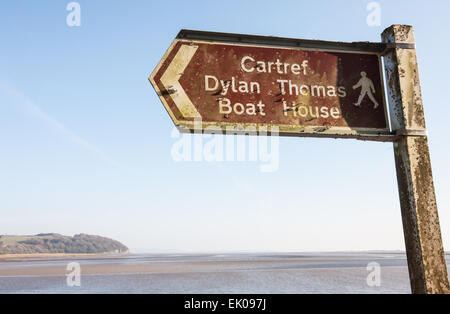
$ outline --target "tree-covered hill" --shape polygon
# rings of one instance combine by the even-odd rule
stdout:
[[[83,234],[79,234],[72,237],[53,233],[49,234],[40,234],[32,236],[16,236],[4,235],[0,236],[0,254],[25,254],[48,253],[64,253],[73,254],[96,253],[128,253],[128,248],[120,242],[105,237]]]

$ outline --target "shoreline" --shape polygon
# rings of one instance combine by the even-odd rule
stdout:
[[[252,254],[246,255],[239,254],[220,257],[208,255],[191,255],[183,256],[161,255],[140,255],[109,257],[100,257],[37,259],[20,259],[0,261],[0,293],[36,293],[40,294],[55,293],[153,293],[157,294],[174,293],[219,293],[260,293],[337,293],[362,292],[371,293],[409,291],[407,260],[388,254],[384,256],[363,254],[359,256],[338,255],[334,256],[325,255],[306,256],[278,255],[256,256]],[[383,283],[382,288],[367,286],[367,264],[374,260],[382,264]],[[75,276],[79,276],[79,287],[68,284]],[[78,273],[74,273],[75,268],[67,266],[73,262],[79,263]]]
[[[86,275],[115,274],[152,274],[156,276],[174,276],[182,274],[219,273],[240,273],[244,274],[253,270],[282,272],[307,270],[315,272],[325,271],[326,269],[345,268],[356,268],[365,272],[368,262],[374,260],[374,256],[330,256],[290,256],[283,255],[275,256],[271,255],[256,257],[252,255],[244,255],[220,257],[214,256],[146,256],[142,257],[138,256],[114,255],[98,254],[94,256],[90,254],[38,254],[39,258],[44,255],[54,257],[46,260],[18,258],[18,255],[12,255],[13,258],[0,260],[0,278],[19,276],[49,276],[54,275],[63,276],[67,275],[67,266],[69,262],[76,261],[82,265],[82,274]],[[406,260],[401,257],[394,257],[389,254],[385,256],[375,256],[383,261],[383,267],[399,266],[406,267]],[[26,254],[27,257],[33,257],[37,254]]]

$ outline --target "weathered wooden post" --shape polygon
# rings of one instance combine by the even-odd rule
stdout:
[[[382,33],[383,43],[356,42],[349,43],[182,30],[174,41],[149,78],[157,93],[176,126],[183,132],[225,132],[244,130],[247,125],[266,132],[268,127],[277,127],[282,136],[350,138],[378,141],[393,141],[404,232],[411,283],[412,293],[450,293],[434,190],[412,27],[395,24]],[[387,79],[392,133],[389,125],[382,95],[384,91],[380,71],[380,55],[384,55],[385,67]],[[327,73],[319,81],[314,74],[319,64],[323,65],[318,73]],[[224,77],[229,79],[219,84],[218,77]],[[234,80],[239,80],[240,87],[236,88]],[[232,96],[227,95],[231,83]],[[196,123],[200,117],[204,122]],[[362,91],[354,92],[360,86]]]
[[[385,30],[382,34],[382,41],[387,44],[388,49],[384,58],[392,129],[400,138],[394,142],[395,159],[407,257],[412,293],[449,293],[450,291],[434,189],[423,107],[414,42],[413,27],[403,25],[393,25]]]

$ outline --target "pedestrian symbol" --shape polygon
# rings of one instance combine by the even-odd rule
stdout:
[[[367,94],[369,98],[374,104],[374,109],[376,109],[379,105],[375,98],[374,98],[373,94],[375,94],[375,90],[374,85],[371,79],[368,78],[366,72],[362,71],[364,72],[361,72],[361,78],[357,84],[353,86],[353,89],[357,89],[357,88],[361,87],[361,92],[359,97],[357,103],[354,104],[355,106],[360,107],[361,103],[365,96]]]

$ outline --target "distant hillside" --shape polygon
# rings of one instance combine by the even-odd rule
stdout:
[[[115,240],[99,236],[83,234],[79,234],[72,237],[53,233],[48,234],[40,234],[32,236],[16,236],[4,235],[0,236],[0,254],[22,254],[51,253],[83,254],[88,253],[127,253],[128,249],[125,245]]]

